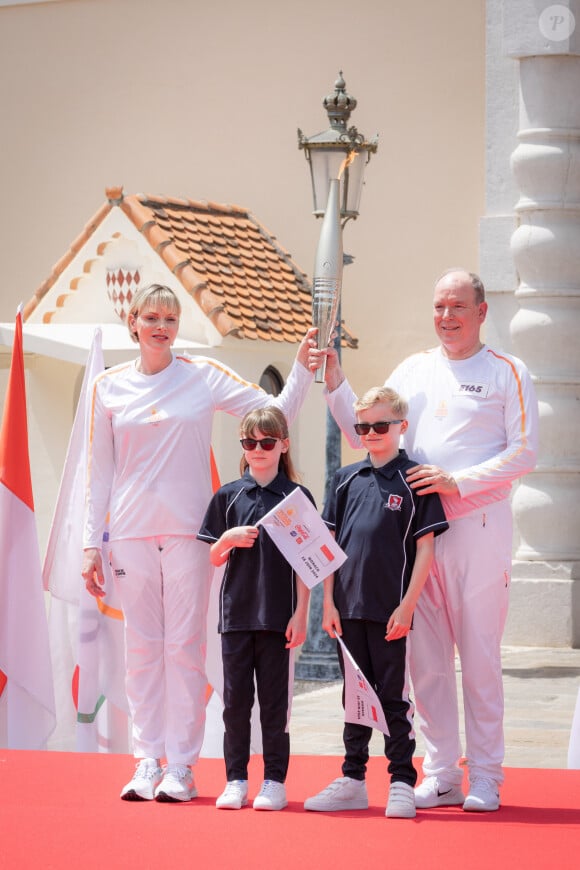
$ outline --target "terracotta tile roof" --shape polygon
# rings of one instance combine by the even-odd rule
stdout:
[[[106,189],[107,201],[86,225],[69,250],[55,265],[50,275],[37,290],[23,311],[26,319],[111,210],[118,207],[124,212],[222,335],[232,335],[242,338],[282,341],[293,343],[301,340],[311,321],[311,283],[293,261],[290,255],[254,216],[245,209],[237,206],[141,194],[125,195],[121,187]],[[357,339],[343,329],[343,346],[357,347]]]

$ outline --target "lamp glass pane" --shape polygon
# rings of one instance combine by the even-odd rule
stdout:
[[[345,180],[346,184],[344,189],[346,192],[346,202],[342,202],[343,211],[352,215],[358,215],[364,179],[364,173],[368,155],[366,151],[360,151],[345,172],[346,177]]]
[[[310,158],[313,190],[314,212],[318,214],[324,214],[328,199],[330,178],[336,178],[346,154],[344,150],[321,148],[312,148],[310,154]]]

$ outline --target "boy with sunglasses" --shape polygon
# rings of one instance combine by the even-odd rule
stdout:
[[[409,698],[406,639],[411,628],[413,613],[431,564],[434,538],[449,528],[438,495],[418,497],[407,482],[405,472],[415,465],[399,447],[400,437],[407,427],[407,403],[392,388],[374,387],[355,403],[356,431],[369,454],[366,459],[338,470],[322,514],[348,558],[338,571],[324,581],[323,627],[331,637],[340,636],[381,701],[390,735],[385,737],[385,753],[389,763],[390,785],[386,817],[413,818],[416,814],[414,792],[417,775],[413,763],[415,744],[412,720],[413,708]],[[365,779],[372,728],[346,721],[344,728],[345,757],[341,776],[321,792],[305,801],[305,809],[315,811],[359,810],[369,807]],[[343,660],[339,644],[339,660],[344,675]]]
[[[225,789],[216,802],[217,809],[240,809],[247,804],[251,725],[255,678],[260,708],[264,764],[264,781],[253,803],[255,810],[282,810],[287,804],[285,785],[290,750],[288,724],[293,672],[293,648],[304,642],[306,635],[309,591],[264,530],[258,527],[257,522],[298,486],[314,504],[314,499],[308,490],[300,485],[290,457],[288,425],[280,409],[271,406],[251,411],[242,421],[240,431],[243,454],[240,466],[242,478],[222,486],[212,498],[197,538],[211,544],[210,557],[213,566],[226,565],[220,593],[218,630],[221,634],[224,682],[224,755],[227,781]]]

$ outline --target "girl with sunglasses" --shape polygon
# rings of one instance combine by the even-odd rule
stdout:
[[[254,701],[254,677],[257,686],[263,742],[264,780],[252,807],[257,810],[282,810],[287,804],[285,785],[290,749],[288,728],[293,670],[293,649],[304,641],[306,636],[309,591],[263,529],[257,526],[258,521],[298,486],[314,504],[312,494],[299,483],[289,452],[289,436],[286,418],[278,408],[270,406],[249,412],[242,421],[240,430],[243,453],[240,466],[242,478],[223,486],[213,495],[197,538],[210,544],[210,560],[215,567],[226,563],[220,594],[218,630],[221,634],[224,682],[224,753],[227,781],[225,789],[215,803],[219,809],[240,809],[248,803],[248,766],[250,754],[251,712]]]

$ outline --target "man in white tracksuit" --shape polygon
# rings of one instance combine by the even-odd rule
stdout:
[[[511,355],[497,352],[482,343],[479,333],[487,312],[483,284],[476,274],[453,268],[439,279],[434,290],[434,324],[440,343],[438,348],[406,358],[385,382],[409,400],[408,428],[403,443],[409,457],[422,464],[410,471],[408,481],[420,494],[439,493],[451,528],[436,540],[433,566],[416,608],[410,651],[411,672],[426,751],[423,767],[424,781],[414,790],[417,808],[462,804],[465,811],[497,811],[504,753],[501,641],[507,613],[511,572],[512,522],[509,498],[512,482],[534,468],[536,459],[538,410],[531,379],[523,363]],[[327,400],[331,410],[352,446],[361,446],[354,432],[353,393],[332,350],[321,352],[311,349],[310,366],[315,369],[322,353],[327,354]],[[455,646],[461,659],[469,788],[468,796],[463,795],[458,705],[454,662]]]

